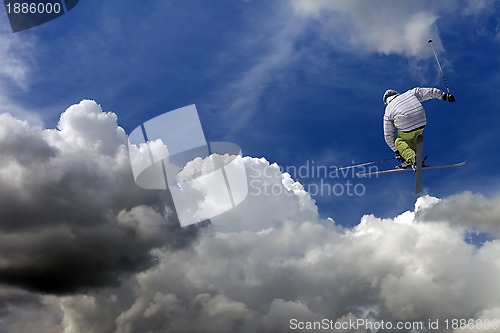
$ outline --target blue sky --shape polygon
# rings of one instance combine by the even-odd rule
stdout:
[[[10,333],[34,331],[75,333],[180,332],[287,332],[290,318],[311,321],[327,318],[337,322],[360,319],[390,322],[463,319],[491,320],[500,318],[500,247],[499,106],[500,2],[495,0],[349,1],[311,0],[85,1],[57,20],[13,35],[4,10],[0,9],[0,331]],[[134,183],[125,136],[150,118],[195,103],[208,141],[230,141],[241,146],[248,178],[259,192],[267,181],[282,190],[274,195],[248,195],[241,204],[208,222],[182,228],[172,213],[173,201],[164,191],[143,190]],[[410,172],[369,179],[312,176],[311,165],[331,171],[337,166],[392,157],[382,135],[383,93],[388,87],[402,92],[416,86],[445,88],[428,42],[431,37],[456,103],[433,100],[425,102],[428,124],[424,133],[428,164],[444,164],[468,160],[466,167],[424,172],[424,196],[414,196],[414,175]],[[199,159],[186,167],[186,177],[212,169]],[[315,187],[325,183],[343,195],[314,195]],[[289,172],[313,197],[281,171]],[[347,195],[349,185],[363,195]],[[194,190],[193,203],[204,197]],[[396,164],[388,161],[378,167],[391,168]],[[214,156],[215,166],[227,161]]]
[[[398,5],[388,11],[400,16],[392,25],[369,28],[370,23],[386,22],[384,17],[363,20],[365,14],[359,5],[331,6],[315,2],[308,8],[300,2],[256,1],[213,1],[209,3],[188,0],[183,2],[157,1],[142,2],[88,1],[80,3],[77,9],[47,24],[15,35],[16,43],[30,45],[17,51],[28,73],[19,84],[4,78],[3,94],[23,108],[35,113],[47,127],[55,127],[61,110],[84,98],[94,99],[107,111],[118,114],[120,124],[128,133],[141,122],[154,116],[185,105],[196,104],[209,142],[225,140],[240,144],[244,155],[263,157],[284,167],[297,166],[313,161],[318,165],[332,166],[363,162],[392,156],[383,139],[381,125],[383,110],[381,96],[387,87],[402,91],[417,86],[433,86],[445,89],[427,41],[428,37],[433,39],[451,90],[458,100],[454,105],[434,100],[426,103],[428,119],[425,147],[431,165],[469,160],[463,169],[426,172],[424,187],[429,194],[443,196],[466,190],[492,195],[496,193],[499,181],[497,170],[500,114],[495,99],[500,83],[498,52],[500,44],[497,2],[450,2],[453,6],[436,5],[425,8]],[[366,211],[388,216],[408,208],[414,203],[412,175],[396,175],[365,181],[349,178],[352,182],[365,184],[366,192],[363,197],[333,196],[316,196],[322,215],[332,217],[342,224],[355,223]],[[420,12],[424,13],[413,32],[405,25],[404,16],[412,17]],[[7,32],[6,14],[1,12],[1,29]],[[313,179],[297,179],[306,184],[318,181]],[[380,166],[393,167],[392,162]]]

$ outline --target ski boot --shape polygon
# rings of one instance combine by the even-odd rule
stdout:
[[[411,167],[415,172],[416,170],[416,156],[414,156],[412,160],[408,162],[408,161],[403,160],[400,166],[396,166],[397,169],[406,169]],[[428,157],[428,155],[427,155],[423,158],[422,163],[422,167],[426,167],[427,166],[425,163]]]
[[[411,167],[414,170],[416,170],[416,157],[417,156],[413,157],[411,161],[409,161],[403,160],[401,164],[398,166],[396,166],[396,169],[406,169]]]

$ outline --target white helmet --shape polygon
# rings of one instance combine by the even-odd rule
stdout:
[[[389,89],[384,93],[383,100],[384,104],[387,105],[388,105],[387,100],[389,97],[394,96],[394,97],[400,94],[396,91],[391,89]]]

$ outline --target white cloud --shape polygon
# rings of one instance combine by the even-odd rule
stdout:
[[[287,79],[285,70],[301,56],[297,54],[295,46],[296,39],[300,36],[304,29],[304,21],[292,16],[287,6],[281,3],[276,4],[270,6],[272,10],[261,16],[250,21],[245,33],[238,38],[239,42],[226,51],[234,57],[235,48],[242,58],[248,58],[248,66],[238,72],[236,77],[228,82],[218,94],[217,99],[219,106],[221,101],[227,102],[223,116],[231,125],[224,130],[236,131],[246,124],[248,119],[258,111],[263,94],[271,85],[280,83]]]
[[[271,164],[263,158],[259,159],[255,158],[245,157],[244,160],[247,172],[248,188],[248,194],[246,199],[235,209],[229,211],[223,215],[212,219],[212,223],[216,226],[217,230],[234,231],[258,231],[272,227],[281,225],[286,219],[290,219],[304,221],[317,220],[318,213],[318,209],[314,201],[301,184],[292,180],[289,174],[282,174],[279,167],[276,163]],[[275,208],[280,206],[280,210]]]
[[[328,229],[314,221],[287,221],[280,226],[257,232],[219,233],[202,237],[195,246],[181,251],[157,250],[159,264],[155,268],[136,275],[120,290],[121,296],[98,295],[69,297],[62,303],[67,325],[71,321],[74,329],[66,332],[107,332],[96,324],[95,317],[104,311],[117,314],[113,332],[152,332],[189,330],[211,332],[223,331],[254,332],[286,331],[291,318],[303,321],[316,321],[326,318],[338,320],[349,318],[364,318],[365,309],[370,308],[370,320],[401,321],[459,318],[493,318],[499,302],[497,278],[500,271],[500,263],[497,258],[500,246],[496,240],[477,249],[463,241],[463,229],[447,222],[436,223],[416,222],[411,217],[416,212],[408,212],[393,220],[382,220],[372,216],[365,216],[359,225],[352,230]],[[432,198],[422,198],[416,211],[429,208],[438,203]]]
[[[442,200],[427,196],[418,199],[414,209],[385,220],[368,214],[352,229],[344,228],[320,217],[314,201],[301,185],[264,159],[244,157],[250,189],[248,198],[235,208],[213,220],[214,228],[197,234],[191,229],[173,228],[161,208],[169,203],[158,198],[158,192],[141,190],[135,186],[126,151],[125,139],[114,114],[102,112],[95,102],[84,101],[69,108],[61,118],[60,130],[34,128],[10,116],[3,115],[0,132],[2,198],[0,248],[0,267],[5,288],[0,291],[0,330],[11,333],[32,330],[35,326],[46,332],[85,333],[167,332],[257,332],[289,331],[290,319],[313,322],[326,318],[334,321],[362,318],[378,321],[426,321],[433,319],[470,318],[494,319],[499,309],[500,241],[492,240],[477,248],[463,240],[470,227],[482,227],[496,233],[498,199],[465,193]],[[65,296],[39,295],[37,291],[54,292],[54,282],[70,284]],[[47,281],[41,285],[32,277],[36,267]],[[81,286],[95,288],[79,293]],[[204,163],[195,163],[203,173]]]
[[[58,125],[59,132],[51,132],[63,137],[60,139],[55,139],[54,144],[62,142],[80,150],[88,150],[105,154],[111,154],[115,152],[117,148],[126,141],[126,136],[124,130],[117,126],[117,115],[111,112],[103,112],[101,108],[95,101],[87,100],[83,100],[78,104],[70,106],[61,116]]]
[[[36,124],[41,124],[40,117],[34,113],[28,111],[17,103],[13,102],[10,95],[12,91],[21,90],[27,91],[31,83],[31,76],[35,70],[33,54],[36,54],[37,43],[35,39],[26,35],[13,34],[10,30],[0,30],[0,57],[1,61],[0,66],[0,114],[6,112],[30,121]]]
[[[468,15],[480,15],[485,13],[494,8],[495,8],[496,1],[494,0],[468,0],[463,8],[463,12]]]
[[[0,225],[0,283],[36,291],[55,293],[67,293],[90,287],[101,287],[119,283],[121,276],[147,267],[154,262],[149,250],[167,243],[174,247],[183,247],[195,236],[197,228],[182,230],[173,217],[166,213],[172,202],[157,192],[142,190],[135,185],[128,157],[125,132],[117,124],[116,114],[104,112],[94,101],[85,100],[68,108],[61,116],[58,129],[44,129],[35,127],[8,114],[0,114]]]
[[[480,194],[475,194],[468,192],[464,192],[439,201],[434,205],[423,210],[419,213],[418,217],[424,220],[431,221],[452,221],[457,225],[471,227],[478,227],[483,231],[495,234],[497,237],[500,236],[500,195],[492,198],[487,198]]]
[[[30,64],[30,54],[33,54],[34,44],[33,42],[25,37],[21,37],[4,30],[5,31],[0,31],[0,59],[2,59],[2,66],[0,66],[0,80],[3,81],[6,79],[10,82],[22,88],[27,88],[29,75],[31,71]]]
[[[203,331],[268,332],[288,330],[290,319],[295,318],[302,321],[316,321],[326,318],[336,321],[348,318],[370,318],[375,321],[427,321],[431,319],[473,318],[492,318],[499,305],[497,279],[500,272],[500,262],[497,256],[500,250],[500,243],[494,240],[478,249],[464,241],[464,228],[455,226],[452,221],[435,222],[417,221],[413,217],[423,209],[429,209],[439,203],[435,198],[425,197],[420,199],[414,212],[407,212],[393,219],[384,220],[368,215],[352,230],[324,227],[317,219],[310,220],[289,216],[285,210],[280,210],[282,217],[279,226],[273,221],[280,214],[271,212],[270,218],[256,215],[274,226],[265,230],[218,233],[201,237],[193,247],[179,251],[157,250],[159,262],[156,267],[137,275],[129,281],[134,300],[128,306],[122,303],[123,311],[117,319],[115,332]],[[254,215],[263,198],[258,198],[246,207],[239,207],[239,216]],[[288,200],[298,203],[291,197],[281,197],[283,205]],[[257,165],[262,161],[253,160]]]
[[[358,0],[344,1],[321,1],[295,0],[291,2],[297,14],[308,16],[322,20],[326,23],[329,29],[329,33],[335,35],[337,40],[341,43],[347,42],[355,48],[369,52],[375,52],[385,54],[397,54],[411,57],[424,58],[429,56],[427,41],[431,37],[439,44],[439,38],[436,23],[441,13],[447,10],[448,1],[443,1],[438,4],[431,1],[422,1],[417,4],[405,2],[400,2],[388,0],[375,2]]]

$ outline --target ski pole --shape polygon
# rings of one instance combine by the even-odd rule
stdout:
[[[367,162],[359,164],[349,166],[341,167],[336,168],[336,171],[360,167],[368,165],[374,164],[391,160],[395,159],[395,157],[390,157],[392,158],[388,158],[375,161]]]
[[[449,88],[443,71],[441,65],[439,61],[436,53],[432,44],[432,40],[430,38],[428,42],[428,43],[431,47],[435,58],[442,76],[444,83],[448,93],[450,94],[451,93]]]

